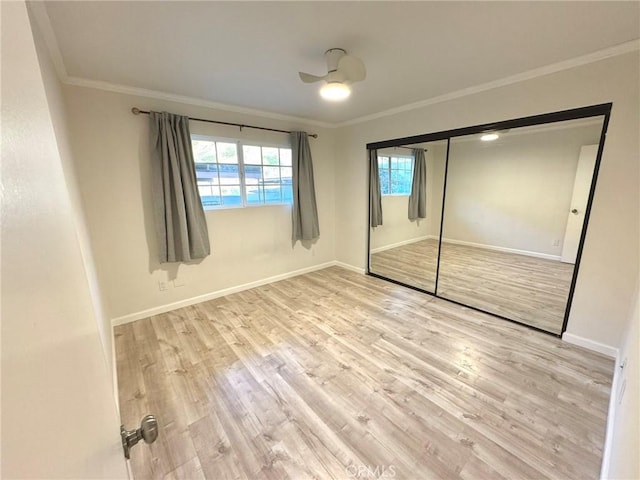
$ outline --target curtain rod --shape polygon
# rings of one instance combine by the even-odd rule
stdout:
[[[394,146],[392,147],[386,147],[382,149],[378,149],[380,150],[393,149],[391,148],[396,149],[401,148],[406,149],[415,150],[415,148],[403,146]],[[422,149],[426,152],[428,152],[428,149],[424,148],[426,149]]]
[[[249,128],[270,131],[284,133],[293,133],[291,131],[262,127],[242,124],[227,122],[205,119],[189,117],[188,116],[189,120],[202,122],[219,124],[239,127],[241,131],[243,127],[244,128]],[[140,109],[134,106],[131,110],[134,115],[145,114],[150,114],[150,111],[145,111]],[[318,138],[318,134],[308,134],[308,136],[314,138]]]
[[[403,146],[398,146],[393,148],[401,148],[413,150],[417,150],[415,148]],[[426,152],[428,152],[428,149],[424,148],[426,149],[422,149]]]

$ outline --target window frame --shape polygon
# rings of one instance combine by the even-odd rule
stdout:
[[[388,159],[388,167],[385,167],[385,169],[388,173],[389,183],[389,193],[383,193],[381,188],[381,196],[385,197],[390,196],[405,196],[407,197],[411,195],[411,186],[412,180],[409,184],[409,189],[408,193],[397,193],[392,192],[393,178],[392,171],[400,171],[400,169],[393,169],[391,158],[405,159],[409,159],[411,162],[411,178],[413,178],[413,171],[415,167],[415,159],[414,155],[408,154],[395,154],[377,153],[378,169],[378,176],[380,182],[380,159],[384,158]]]
[[[226,204],[216,205],[206,205],[202,204],[204,210],[221,210],[247,208],[277,206],[293,206],[293,197],[290,201],[282,200],[279,202],[273,202],[249,203],[247,196],[246,170],[247,165],[244,160],[244,146],[253,147],[268,148],[287,149],[293,153],[291,144],[285,143],[266,142],[258,140],[251,140],[191,133],[191,141],[204,141],[220,143],[232,143],[236,145],[236,151],[241,204],[237,205]],[[293,165],[283,165],[280,163],[272,166],[280,169],[285,168],[289,168],[293,169]],[[262,163],[259,165],[250,164],[247,166],[269,166]],[[279,184],[281,188],[283,184],[282,179],[281,175]],[[221,165],[218,161],[216,148],[216,164]],[[202,197],[198,188],[198,194],[202,203]],[[196,160],[194,155],[194,165],[199,164]],[[196,184],[198,179],[196,171]],[[218,187],[222,187],[221,183]],[[291,188],[293,191],[293,184]]]

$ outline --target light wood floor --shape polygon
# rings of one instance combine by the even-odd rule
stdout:
[[[557,334],[561,333],[574,265],[557,261],[442,242],[438,295]],[[437,240],[430,239],[376,253],[371,256],[370,270],[381,275],[434,292],[437,254]]]
[[[120,402],[123,423],[131,429],[146,412],[158,415],[161,436],[154,445],[139,444],[131,452],[135,478],[283,479],[368,478],[424,479],[598,479],[613,366],[610,359],[567,344],[559,339],[381,280],[333,267],[117,327],[115,331]]]
[[[373,253],[370,257],[370,271],[394,280],[423,289],[434,294],[437,264],[438,248],[438,239],[428,239]]]

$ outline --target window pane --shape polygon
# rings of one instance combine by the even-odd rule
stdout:
[[[236,143],[231,143],[217,142],[218,163],[231,163],[238,164],[237,156]]]
[[[291,184],[286,184],[288,185],[284,185],[280,188],[282,188],[283,202],[288,203],[293,203],[293,199],[292,186]]]
[[[209,141],[196,140],[192,140],[192,146],[195,163],[202,162],[216,162],[216,155],[215,142]]]
[[[378,157],[378,162],[379,170],[384,169],[388,169],[389,167],[389,158],[387,157]]]
[[[243,146],[244,163],[248,165],[261,165],[261,148],[258,146]]]
[[[263,165],[279,165],[278,148],[263,147],[262,151],[263,159]]]
[[[218,186],[203,186],[199,185],[198,188],[199,192],[202,202],[203,206],[217,206],[221,205],[220,191]]]
[[[200,183],[218,184],[218,167],[216,164],[206,163],[198,163],[195,165],[196,169],[196,176],[199,184]]]
[[[269,167],[265,166],[264,168],[263,166],[263,173],[265,182],[269,182],[273,183],[275,181],[279,182],[280,180],[280,168],[278,167]]]
[[[222,186],[221,189],[222,197],[222,201],[223,205],[242,205],[242,202],[240,192],[240,188],[239,184],[234,186]]]
[[[280,169],[281,173],[281,180],[283,184],[291,184],[292,182],[292,168],[290,167],[283,167]]]
[[[256,183],[246,186],[247,204],[253,205],[256,204],[260,204],[264,203],[264,195],[262,186]]]
[[[220,183],[223,185],[232,185],[240,183],[239,176],[239,172],[238,165],[229,165],[219,164],[220,178]]]
[[[406,170],[411,168],[412,160],[409,158],[398,158],[397,161],[398,168]]]
[[[247,184],[256,184],[262,181],[262,166],[255,166],[251,165],[249,166],[245,166],[245,180]]]
[[[291,166],[292,164],[292,153],[291,149],[280,148],[280,164],[284,166]]]
[[[218,185],[218,180],[217,175],[216,177],[208,178],[203,178],[197,177],[197,182],[198,186]]]
[[[412,178],[411,171],[399,170],[392,170],[391,193],[396,194],[410,194],[411,188]]]
[[[380,169],[379,172],[380,184],[381,194],[389,194],[390,192],[390,178],[389,176],[390,174],[388,169]]]
[[[264,185],[265,197],[265,203],[281,203],[282,199],[281,192],[281,187],[278,185]]]

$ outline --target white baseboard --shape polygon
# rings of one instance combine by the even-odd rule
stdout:
[[[370,250],[372,254],[378,253],[383,251],[418,242],[429,239],[429,236],[421,236],[423,237],[418,237],[387,245]]]
[[[562,260],[560,255],[554,255],[531,251],[523,250],[491,245],[445,238],[441,241],[448,243],[479,248],[490,250],[517,254],[534,257],[558,261]]]
[[[531,251],[478,243],[459,240],[447,238],[443,238],[441,242],[446,243],[467,246],[489,250],[523,255],[557,261],[561,260],[561,255],[554,255]],[[432,235],[425,236],[403,241],[370,250],[372,254],[409,244],[429,239],[438,239],[438,236]]]
[[[345,263],[337,261],[336,262],[335,260],[334,265],[357,273],[365,275],[366,271],[364,268],[358,267]]]
[[[121,325],[188,306],[200,303],[224,296],[278,281],[337,265],[355,271],[364,273],[364,269],[356,269],[356,267],[334,261],[321,264],[289,272],[247,283],[231,287],[164,305],[119,317],[115,318],[111,320],[112,326]]]
[[[616,414],[616,408],[618,404],[618,394],[620,387],[621,370],[620,367],[620,356],[619,353],[616,357],[608,411],[606,429],[605,440],[603,448],[603,454],[600,475],[600,480],[608,480],[611,460],[611,453],[613,445],[613,432]]]
[[[618,349],[614,347],[595,341],[573,334],[565,331],[562,335],[562,340],[572,344],[577,345],[602,354],[611,358],[617,358],[618,354]]]

